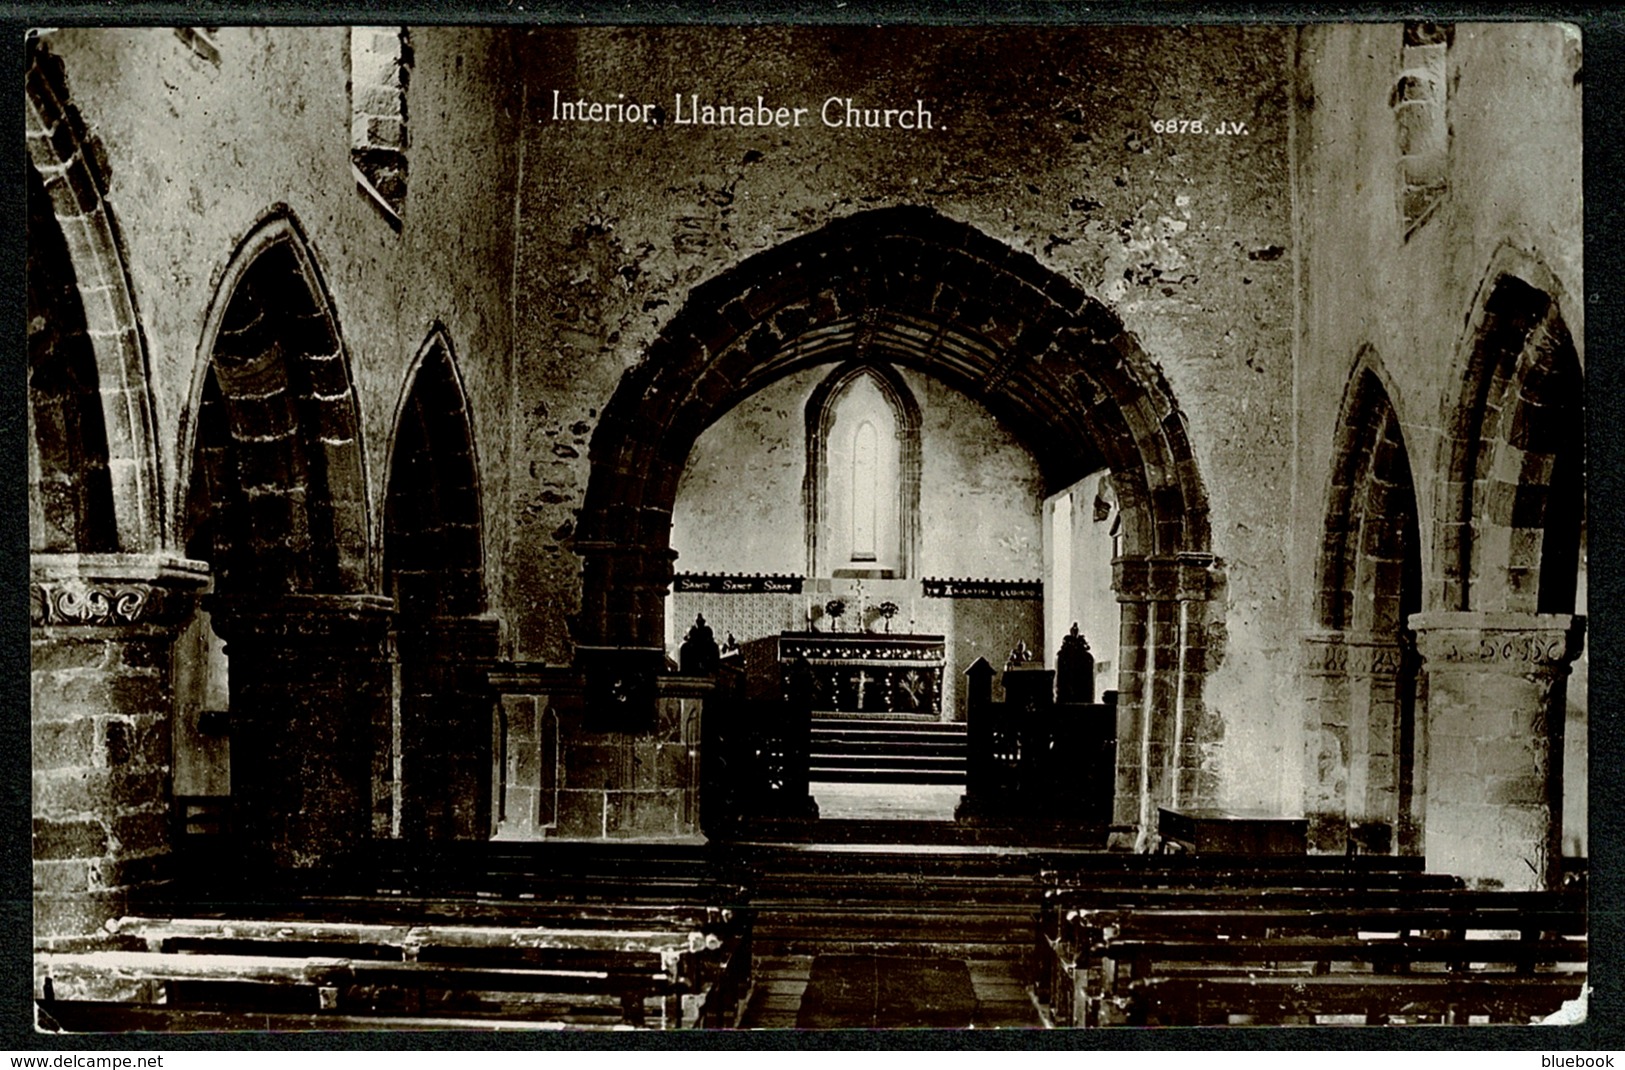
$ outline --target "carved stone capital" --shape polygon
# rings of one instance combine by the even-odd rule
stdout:
[[[1335,676],[1346,675],[1348,668],[1348,652],[1343,632],[1319,632],[1305,635],[1302,640],[1303,662],[1304,669],[1308,674],[1318,676]]]
[[[1419,650],[1432,671],[1450,667],[1524,675],[1564,673],[1583,647],[1585,617],[1561,614],[1474,613],[1470,612],[1430,612],[1411,615],[1408,624],[1416,632]]]
[[[258,599],[242,595],[210,597],[204,601],[211,614],[214,630],[229,643],[243,641],[258,644],[305,648],[316,654],[327,651],[337,654],[385,641],[393,613],[393,600],[386,596],[370,594],[291,594],[269,599]]]
[[[1328,631],[1307,634],[1303,639],[1304,669],[1310,676],[1352,676],[1365,677],[1398,674],[1403,654],[1401,644],[1395,640],[1356,633]]]
[[[208,566],[203,563],[155,555],[36,555],[32,557],[29,595],[31,627],[88,626],[92,627],[177,626],[191,614],[199,591],[209,582]]]
[[[1222,566],[1213,554],[1189,552],[1168,556],[1146,557],[1120,557],[1113,561],[1114,585],[1119,602],[1210,601],[1213,597]]]

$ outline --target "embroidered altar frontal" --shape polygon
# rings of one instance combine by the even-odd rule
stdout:
[[[894,635],[784,632],[779,639],[779,660],[787,663],[803,658],[811,669],[814,711],[885,715],[940,717],[945,647],[943,635]]]

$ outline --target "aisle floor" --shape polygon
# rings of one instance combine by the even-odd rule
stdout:
[[[763,956],[755,961],[756,978],[753,993],[741,1025],[751,1029],[796,1029],[816,956],[808,955]],[[977,1001],[970,1028],[981,1029],[1038,1029],[1043,1025],[1015,962],[995,960],[967,960],[971,982]],[[870,1028],[874,1019],[869,1011],[859,1011],[851,1022],[829,1022],[831,1028]]]

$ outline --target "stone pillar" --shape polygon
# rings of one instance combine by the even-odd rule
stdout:
[[[1410,757],[1403,753],[1401,722],[1404,713],[1400,695],[1402,648],[1397,638],[1351,633],[1345,639],[1349,652],[1351,740],[1356,758],[1352,766],[1349,786],[1348,831],[1362,853],[1393,853],[1404,846],[1409,817],[1403,810],[1409,798],[1402,798],[1402,779],[1410,773]]]
[[[1427,683],[1425,852],[1429,868],[1493,886],[1526,890],[1554,886],[1560,861],[1562,770],[1563,683],[1583,643],[1584,618],[1560,614],[1430,612],[1413,615],[1408,622],[1417,635]]]
[[[654,551],[605,541],[580,539],[573,544],[583,561],[583,605],[573,625],[576,653],[575,666],[586,676],[587,723],[592,731],[653,732],[658,719],[657,679],[666,665],[664,625],[665,602],[673,577],[674,550]]]
[[[233,806],[246,877],[253,880],[343,864],[368,837],[371,830],[373,740],[378,718],[389,719],[391,669],[387,650],[392,600],[379,595],[288,595],[264,601],[242,596],[213,599],[210,607],[214,628],[225,641],[230,665]]]
[[[1408,825],[1399,784],[1410,759],[1402,753],[1400,693],[1401,646],[1398,639],[1328,630],[1305,636],[1303,647],[1307,692],[1304,729],[1305,766],[1304,806],[1311,851],[1345,853],[1352,830],[1367,852],[1388,853],[1402,838],[1399,830]]]
[[[480,617],[433,617],[403,621],[398,625],[396,646],[400,667],[401,834],[408,839],[485,839],[490,835],[493,763],[491,726],[496,697],[487,677],[499,654],[500,632],[498,620]]]
[[[1118,702],[1117,782],[1113,812],[1113,824],[1138,826],[1135,847],[1148,850],[1159,806],[1211,807],[1217,803],[1218,780],[1208,761],[1223,730],[1205,710],[1204,687],[1208,664],[1209,607],[1222,576],[1211,554],[1183,553],[1171,557],[1121,558],[1114,562],[1114,584],[1121,610],[1120,654],[1122,687]]]
[[[668,549],[656,551],[604,541],[577,539],[572,548],[582,556],[584,599],[573,629],[577,645],[590,648],[658,649],[664,658],[665,641],[664,622],[665,601],[673,579],[676,552]]]
[[[171,738],[173,645],[208,577],[207,565],[158,555],[35,555],[31,560],[30,597],[34,922],[37,941],[97,932],[105,920],[125,913],[130,895],[167,879],[171,854]]]
[[[1308,842],[1311,851],[1342,853],[1346,846],[1348,826],[1348,767],[1350,762],[1348,652],[1341,630],[1308,634],[1303,641],[1303,661],[1306,680],[1306,700],[1303,730],[1304,760],[1304,811],[1308,826]]]

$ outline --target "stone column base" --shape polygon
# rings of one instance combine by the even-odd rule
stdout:
[[[265,602],[239,597],[214,599],[210,607],[214,628],[225,640],[230,664],[233,803],[247,874],[257,880],[274,873],[341,867],[371,833],[373,729],[380,715],[388,722],[392,679],[386,648],[393,600],[379,595],[353,595],[289,595]]]

